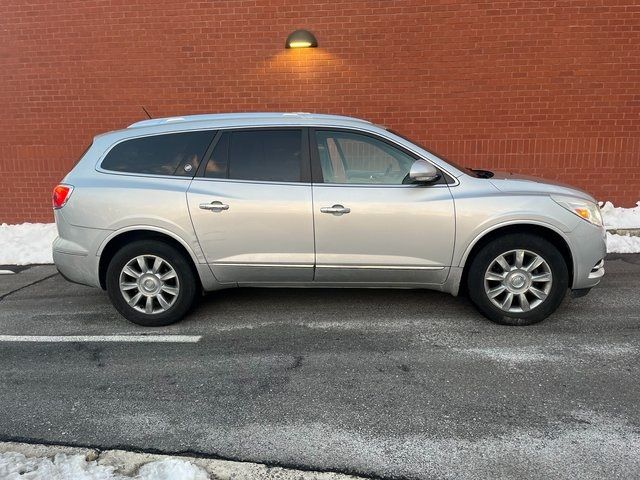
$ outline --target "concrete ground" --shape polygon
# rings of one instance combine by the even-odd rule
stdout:
[[[181,453],[309,470],[341,472],[364,476],[399,478],[633,478],[640,467],[640,255],[610,255],[604,281],[585,298],[567,300],[555,315],[537,326],[517,328],[494,325],[479,316],[467,300],[435,292],[400,290],[232,290],[206,296],[190,317],[175,326],[148,330],[128,323],[115,312],[103,291],[67,283],[49,266],[29,268],[15,275],[0,275],[0,439],[177,454]],[[123,337],[134,335],[186,335],[158,343],[139,338],[134,342]],[[48,336],[79,336],[74,342],[51,341]]]

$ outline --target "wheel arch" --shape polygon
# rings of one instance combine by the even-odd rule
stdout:
[[[163,229],[152,227],[136,227],[116,232],[106,239],[101,246],[97,253],[99,257],[98,272],[99,283],[102,289],[106,289],[106,274],[107,268],[111,260],[117,251],[125,245],[134,241],[145,240],[155,240],[160,241],[172,246],[182,253],[189,262],[200,288],[202,288],[201,280],[197,267],[197,257],[193,251],[183,239],[176,235]]]
[[[502,236],[515,233],[528,233],[542,237],[554,245],[560,252],[566,262],[569,275],[569,286],[573,285],[574,272],[575,264],[573,254],[566,236],[559,230],[547,224],[526,222],[495,225],[491,230],[484,232],[476,237],[467,247],[461,261],[460,265],[463,269],[460,281],[460,291],[466,293],[468,272],[472,259],[477,252],[490,242]]]

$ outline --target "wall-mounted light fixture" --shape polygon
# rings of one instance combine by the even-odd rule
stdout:
[[[285,47],[288,48],[311,48],[318,47],[318,43],[317,40],[313,34],[307,30],[296,30],[287,36]]]

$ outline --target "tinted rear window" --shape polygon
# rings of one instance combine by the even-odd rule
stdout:
[[[194,175],[205,153],[215,134],[213,131],[197,131],[153,136],[138,138],[125,141],[118,144],[110,150],[101,165],[103,169],[122,172],[148,174],[188,176]]]
[[[245,180],[288,182],[299,182],[301,178],[302,130],[296,129],[281,130],[256,130],[225,132],[221,137],[215,149],[205,172],[205,176],[212,177]]]

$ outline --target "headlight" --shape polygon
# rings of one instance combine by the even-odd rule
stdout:
[[[595,225],[602,227],[603,225],[603,219],[598,205],[587,200],[582,200],[573,198],[553,196],[551,198],[558,204],[585,220]]]

